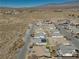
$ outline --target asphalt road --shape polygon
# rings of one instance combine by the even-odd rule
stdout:
[[[20,51],[18,55],[17,54],[17,59],[25,59],[26,54],[28,50],[28,46],[30,42],[30,36],[33,31],[34,27],[34,24],[32,24],[32,27],[31,25],[30,30],[29,28],[25,34],[25,38],[24,36],[25,39],[25,43],[23,47]]]
[[[71,39],[68,41],[71,41],[79,50],[79,39],[76,38],[72,36],[72,33],[68,31],[68,33],[66,29],[63,29],[61,25],[58,25],[56,26],[64,36],[68,39]]]

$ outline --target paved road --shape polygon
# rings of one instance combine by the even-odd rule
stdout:
[[[60,31],[67,39],[72,39],[68,41],[71,41],[79,50],[79,39],[76,38],[72,36],[72,33],[68,31],[68,33],[66,29],[63,29],[61,25],[58,25],[56,26]]]
[[[28,46],[30,42],[30,35],[33,31],[34,27],[34,24],[31,24],[33,25],[29,28],[31,29],[28,29],[25,35],[25,43],[23,48],[22,48],[17,56],[17,59],[25,59],[26,54],[28,50]]]

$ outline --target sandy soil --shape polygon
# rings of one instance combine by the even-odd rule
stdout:
[[[36,10],[28,9],[18,10],[12,9],[14,10],[10,9],[0,9],[0,59],[16,59],[16,55],[20,47],[21,48],[22,48],[24,44],[23,38],[26,31],[28,27],[28,24],[34,21],[36,21],[42,19],[46,20],[47,19],[53,19],[51,20],[55,21],[59,19],[67,18],[68,20],[68,18],[71,19],[69,18],[76,19],[79,21],[78,15],[79,17],[79,11],[67,11],[69,10],[65,11],[63,10],[62,12],[58,12],[51,10]],[[70,16],[73,14],[74,14],[74,16]]]

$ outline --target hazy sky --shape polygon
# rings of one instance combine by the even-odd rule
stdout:
[[[29,7],[38,6],[43,4],[52,3],[61,3],[71,1],[73,0],[0,0],[0,7]]]

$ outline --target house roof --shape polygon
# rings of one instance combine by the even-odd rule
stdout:
[[[55,37],[59,36],[58,37],[60,36],[63,37],[63,35],[59,32],[61,31],[55,30],[52,34],[52,36],[57,36]]]
[[[44,33],[37,33],[37,35],[35,35],[34,40],[35,43],[43,43],[41,41],[42,39],[46,40],[46,37]]]
[[[58,51],[59,55],[66,55],[64,56],[69,55],[73,55],[71,54],[75,53],[75,49],[77,49],[74,45],[70,43],[69,45],[64,45],[62,44],[58,47]]]
[[[40,37],[41,36],[45,37],[45,35],[42,31],[42,33],[38,33],[34,36],[36,37]]]

